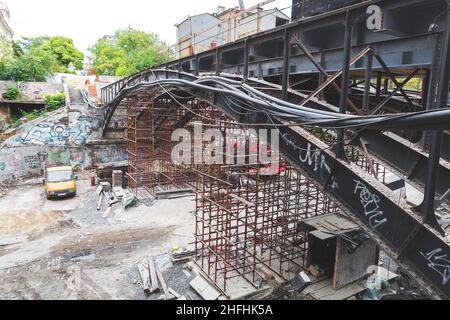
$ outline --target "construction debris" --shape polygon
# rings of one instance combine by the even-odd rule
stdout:
[[[121,188],[123,184],[123,172],[120,170],[113,170],[112,173],[112,184],[113,188],[119,187]]]
[[[122,199],[121,203],[123,208],[125,209],[135,204],[136,200],[136,198],[132,193],[127,190],[125,190],[125,194]]]
[[[179,264],[183,264],[188,262],[192,259],[191,258],[195,256],[195,250],[188,250],[187,248],[183,248],[177,247],[178,248],[173,248],[176,250],[172,250],[171,254],[172,256],[172,262],[174,265]]]
[[[160,200],[165,199],[174,199],[183,197],[192,196],[193,192],[192,188],[187,188],[185,189],[179,189],[167,191],[157,191],[156,194],[156,199]]]
[[[113,192],[111,191],[107,192],[104,192],[106,198],[109,206],[113,206],[112,205],[117,203],[120,202],[115,196]]]
[[[158,290],[160,287],[158,280],[157,273],[153,257],[151,256],[147,258],[148,264],[148,269],[150,274],[150,278],[151,282],[152,292]]]
[[[171,288],[168,288],[169,292],[173,295],[179,300],[180,300],[182,296],[176,292],[176,291]],[[186,300],[186,298],[183,299]]]
[[[291,282],[293,287],[299,292],[301,292],[307,288],[311,283],[311,279],[307,276],[305,272],[300,272],[300,273],[295,276],[295,277]]]
[[[112,211],[112,207],[108,207],[104,213],[102,215],[103,218],[107,218],[111,212]]]
[[[143,263],[139,263],[138,265],[138,269],[140,274],[143,286],[143,288],[146,293],[150,293],[150,285],[151,287],[150,277],[148,271],[148,270]]]
[[[162,288],[165,295],[165,300],[171,300],[175,299],[175,295],[172,294],[167,286],[165,282],[165,280],[160,270],[156,266],[156,273]]]
[[[160,291],[160,287],[157,274],[157,270],[154,262],[153,257],[149,257],[143,260],[142,262],[138,264],[138,267],[141,278],[143,285],[144,291],[148,294]]]
[[[101,208],[103,200],[104,195],[102,191],[100,194],[100,197],[97,204],[97,210],[98,212]]]
[[[203,277],[199,275],[190,282],[190,286],[205,300],[211,301],[212,300],[217,300],[222,294],[215,288],[206,281]]]
[[[96,190],[96,194],[100,196],[103,191],[103,186],[100,184],[99,184]]]
[[[108,182],[100,182],[100,186],[102,187],[102,191],[105,192],[109,192],[113,189],[111,189],[111,184]]]
[[[113,190],[113,192],[116,198],[121,201],[126,194],[125,190],[121,187],[114,187]]]

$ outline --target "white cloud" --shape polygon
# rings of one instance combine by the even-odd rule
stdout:
[[[238,0],[164,0],[158,1],[142,0],[39,0],[6,0],[10,8],[11,14],[11,23],[16,37],[26,36],[31,37],[44,35],[53,36],[59,35],[74,39],[76,46],[84,51],[105,34],[113,34],[115,30],[129,26],[143,31],[157,33],[164,40],[171,44],[175,43],[175,24],[180,22],[188,16],[206,12],[215,12],[219,5],[230,7],[238,6]],[[267,9],[272,7],[285,8],[292,4],[292,0],[278,0],[266,6]],[[258,0],[244,1],[248,7],[258,4]],[[290,15],[290,9],[284,12]]]

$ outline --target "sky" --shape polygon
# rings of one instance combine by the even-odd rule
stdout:
[[[176,30],[174,25],[183,21],[189,15],[194,15],[207,12],[216,12],[219,5],[230,7],[238,6],[239,0],[119,0],[1,0],[7,2],[11,12],[11,24],[15,34],[15,38],[42,36],[65,36],[73,39],[76,47],[86,53],[88,47],[94,44],[97,40],[105,35],[111,35],[118,29],[130,27],[143,31],[156,33],[165,41],[172,45],[176,42],[175,35]],[[267,9],[275,7],[280,9],[292,6],[292,0],[276,0],[263,8]],[[245,4],[248,8],[263,0],[245,0]],[[290,8],[282,12],[290,16]]]

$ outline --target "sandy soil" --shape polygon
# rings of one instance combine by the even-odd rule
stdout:
[[[42,185],[24,186],[12,190],[0,200],[0,299],[159,299],[161,294],[146,296],[141,287],[137,264],[149,255],[154,255],[169,285],[175,290],[184,291],[189,289],[187,283],[195,276],[179,266],[172,266],[168,253],[174,245],[187,246],[193,241],[195,222],[192,212],[195,204],[192,198],[156,201],[152,206],[141,205],[123,211],[117,204],[108,216],[104,215],[108,206],[104,203],[100,211],[96,210],[98,197],[87,181],[79,181],[77,198],[54,201],[49,201],[44,197]]]

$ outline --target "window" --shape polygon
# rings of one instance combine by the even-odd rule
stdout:
[[[53,183],[61,182],[65,182],[73,180],[73,175],[72,171],[51,171],[53,172],[48,172],[48,182]]]

